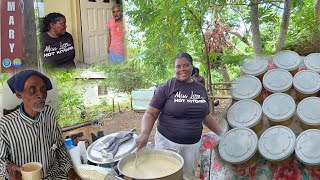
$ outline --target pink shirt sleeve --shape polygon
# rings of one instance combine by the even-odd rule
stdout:
[[[110,29],[114,26],[114,20],[113,19],[109,19],[107,22],[107,28]]]

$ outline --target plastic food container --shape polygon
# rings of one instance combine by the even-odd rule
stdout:
[[[259,143],[259,151],[261,155],[262,156],[273,164],[276,165],[286,165],[293,161],[294,157],[294,151],[296,142],[296,138],[294,133],[290,128],[283,126],[276,126],[269,128],[260,136]]]
[[[257,102],[253,100],[249,99],[244,99],[246,100],[241,100],[232,105],[229,109],[227,115],[227,119],[230,126],[234,128],[240,127],[244,127],[252,129],[255,133],[259,133],[263,128],[262,114],[262,110],[261,105]]]
[[[312,70],[318,73],[320,73],[320,53],[312,53],[305,57],[304,61],[304,65],[305,65],[307,69]]]
[[[289,126],[292,122],[292,118],[294,114],[296,109],[296,105],[294,99],[290,96],[288,94],[282,93],[276,93],[267,97],[264,101],[262,107],[263,112],[268,119],[270,126],[281,125],[285,126]]]
[[[300,124],[301,128],[305,130],[310,129],[320,129],[320,98],[316,97],[309,97],[307,98],[306,98],[299,103],[297,107],[297,114],[300,120]]]
[[[254,56],[246,59],[242,64],[242,73],[243,71],[246,75],[250,75],[255,76],[261,81],[265,73],[267,72],[268,68],[268,61],[262,56]]]
[[[277,53],[276,54],[273,59],[274,64],[279,68],[284,69],[289,71],[292,75],[293,76],[298,72],[300,63],[300,56],[296,52],[288,50],[284,50]]]
[[[293,81],[293,85],[296,91],[296,97],[298,101],[300,101],[307,97],[314,96],[316,96],[318,92],[320,89],[320,75],[314,71],[308,70],[302,70],[304,71],[300,71],[294,76]]]
[[[282,69],[274,69],[269,71],[264,75],[263,80],[263,85],[265,89],[272,93],[282,93],[282,92],[290,95],[291,94],[290,91],[292,86],[293,78],[290,72],[286,70]]]
[[[231,89],[231,95],[235,100],[252,99],[253,99],[261,103],[263,102],[262,93],[261,94],[262,89],[262,85],[259,79],[256,77],[250,75],[246,75],[238,78],[233,85]]]
[[[239,167],[246,167],[257,161],[258,155],[258,138],[254,131],[248,128],[234,128],[226,133],[222,138],[220,141],[219,146],[219,153],[222,159],[227,162],[235,165]]]
[[[320,167],[320,150],[319,152],[320,146],[320,130],[316,129],[312,129],[305,131],[300,134],[297,139],[296,145],[295,152],[297,159],[301,162],[308,168],[316,168]]]

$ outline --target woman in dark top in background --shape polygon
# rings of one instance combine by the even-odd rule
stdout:
[[[138,151],[146,145],[151,131],[156,120],[158,117],[157,130],[155,137],[155,149],[164,149],[171,148],[180,150],[180,154],[184,159],[184,163],[183,172],[190,174],[194,174],[199,156],[200,141],[203,127],[203,123],[211,130],[220,135],[224,133],[216,121],[210,113],[209,109],[207,93],[205,87],[197,81],[193,80],[191,74],[192,74],[193,66],[192,57],[186,53],[181,53],[176,56],[174,60],[176,76],[157,88],[148,108],[145,113],[142,119],[142,124],[141,133],[137,139]]]
[[[199,73],[199,69],[195,67],[194,68],[194,74],[193,79],[201,83],[205,86],[205,81],[204,77],[200,76]]]
[[[74,44],[72,36],[66,30],[66,21],[65,16],[59,13],[49,13],[44,19],[44,31],[46,31],[42,33],[42,49],[45,65],[54,68],[60,68],[67,69],[76,67],[74,61],[73,62],[75,55]]]

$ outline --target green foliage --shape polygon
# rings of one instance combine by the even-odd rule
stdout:
[[[64,126],[84,121],[85,120],[80,117],[81,110],[83,109],[84,105],[83,98],[82,98],[84,91],[85,90],[79,91],[75,88],[76,85],[81,83],[82,79],[76,79],[80,72],[77,72],[73,70],[64,70],[54,69],[56,70],[51,70],[47,73],[52,77],[54,84],[56,87],[58,91],[58,97],[59,99],[56,111],[57,113],[57,117],[61,126]]]
[[[0,80],[1,86],[3,86],[9,78],[10,76],[10,74],[8,73],[0,73]]]
[[[134,45],[138,45],[137,40],[137,34],[141,34],[140,45],[137,49],[141,49],[137,55],[142,62],[145,69],[151,72],[148,76],[158,84],[172,76],[173,72],[173,60],[176,54],[183,52],[188,52],[194,56],[192,57],[201,57],[204,45],[198,24],[198,20],[202,25],[204,14],[208,12],[209,7],[208,2],[202,1],[172,1],[148,1],[146,4],[144,0],[138,0],[136,1],[129,1],[126,9],[129,21],[136,29],[129,31],[130,44],[133,40]]]
[[[152,85],[150,77],[148,75],[142,67],[143,64],[137,61],[128,61],[130,62],[120,64],[106,65],[100,67],[99,69],[105,73],[106,77],[106,79],[101,83],[103,84],[107,86],[107,87],[116,91],[117,92],[123,92],[129,94],[134,90],[137,89],[149,88]]]
[[[163,82],[174,74],[172,66],[174,56],[181,52],[187,52],[191,54],[196,62],[199,62],[203,68],[199,70],[205,76],[207,72],[206,63],[205,46],[202,33],[214,26],[212,10],[213,2],[203,0],[199,1],[188,0],[184,1],[149,1],[146,3],[142,0],[129,1],[126,9],[126,13],[129,17],[129,23],[134,26],[133,30],[129,31],[129,46],[135,46],[136,52],[138,57],[143,63],[145,69],[150,72],[149,77],[157,82]],[[249,8],[246,6],[222,6],[219,10],[219,18],[227,25],[229,25],[237,31],[240,27],[240,19],[250,22],[249,13]],[[226,48],[224,55],[216,53],[210,53],[209,56],[212,64],[213,60],[222,55],[222,61],[216,63],[230,66],[239,65],[245,57],[232,49]],[[233,38],[233,43],[242,45],[243,49],[247,48],[239,39]],[[221,5],[225,5],[227,1],[218,1],[214,2]],[[141,38],[137,37],[136,34],[141,34]],[[247,49],[250,54],[253,50]],[[239,14],[244,17],[239,18]],[[216,77],[213,74],[213,79]]]
[[[83,96],[86,90],[85,88],[80,88],[84,84],[89,83],[87,79],[81,77],[82,70],[75,71],[73,70],[60,70],[57,69],[48,71],[48,73],[52,79],[57,90],[58,98],[58,103],[56,109],[57,116],[59,123],[62,127],[86,121],[91,120],[101,119],[108,114],[113,113],[113,111],[118,110],[118,106],[116,103],[114,108],[111,102],[110,105],[106,99],[101,99],[99,104],[91,105],[85,104],[84,101]],[[119,104],[121,109],[131,106],[129,100]],[[100,66],[92,66],[91,69],[98,71],[105,68]],[[126,72],[127,76],[125,79],[129,77],[131,72]],[[118,67],[113,69],[114,70],[116,69],[122,72],[122,68],[117,69]],[[118,90],[124,87],[116,87]],[[92,82],[93,84],[97,84],[99,82]],[[111,67],[112,66],[108,66],[110,71]],[[114,78],[114,75],[109,74]],[[138,74],[137,72],[132,74]],[[139,81],[133,81],[137,83]],[[134,85],[130,82],[132,86]]]
[[[222,65],[225,65],[230,67],[235,66],[240,66],[244,60],[248,57],[250,56],[246,55],[231,55],[227,54],[222,57],[223,58]]]
[[[240,66],[233,65],[233,66],[228,67],[229,75],[230,73],[230,78],[231,82],[232,82],[238,78],[241,70],[240,71]]]
[[[294,8],[293,13],[295,14],[291,19],[289,28],[288,33],[287,45],[287,49],[291,49],[297,51],[299,54],[306,55],[313,52],[320,52],[319,41],[320,43],[320,25],[315,23],[314,14],[314,3],[313,1],[309,1],[305,0],[307,1],[303,1],[303,5],[298,7]]]

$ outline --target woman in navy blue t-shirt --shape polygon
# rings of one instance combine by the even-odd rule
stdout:
[[[181,53],[176,56],[174,60],[176,76],[157,88],[147,110],[142,119],[142,128],[141,133],[137,139],[138,149],[139,150],[145,146],[148,140],[151,131],[156,120],[158,118],[157,131],[155,137],[155,149],[165,149],[169,148],[178,149],[185,161],[183,171],[190,174],[194,174],[198,160],[199,154],[200,140],[203,127],[202,123],[208,127],[211,130],[219,135],[223,134],[222,130],[219,126],[217,122],[210,113],[207,93],[204,85],[192,79],[192,74],[193,66],[192,57],[187,53]]]
[[[72,69],[76,68],[74,61],[75,56],[75,52],[73,39],[71,35],[66,30],[67,26],[66,24],[66,20],[65,16],[59,13],[49,13],[44,19],[44,32],[40,35],[42,35],[41,39],[42,49],[43,56],[45,65],[54,68],[58,68],[67,69],[72,68]]]

